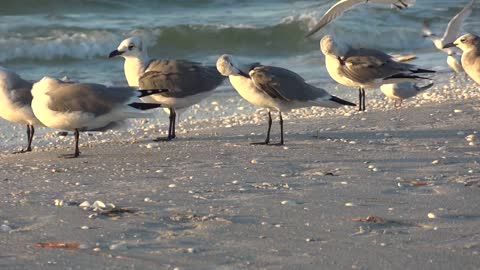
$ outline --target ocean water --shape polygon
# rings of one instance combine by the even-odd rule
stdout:
[[[2,1],[0,12],[0,65],[15,70],[24,78],[36,80],[46,75],[58,77],[68,76],[79,81],[119,85],[126,85],[122,59],[107,59],[109,52],[115,49],[120,41],[132,35],[143,36],[151,58],[184,58],[211,64],[223,53],[233,54],[246,61],[259,61],[265,64],[281,66],[294,70],[311,82],[321,86],[338,95],[356,101],[356,91],[342,91],[327,75],[318,43],[322,35],[331,34],[353,45],[374,48],[397,54],[414,53],[420,57],[414,63],[448,73],[444,55],[435,51],[430,41],[421,37],[420,29],[423,20],[430,22],[434,30],[442,33],[451,17],[461,9],[468,0],[417,0],[415,7],[400,11],[382,6],[364,5],[348,12],[311,38],[303,38],[308,30],[336,0],[306,0],[302,1],[280,0],[161,0],[120,1],[116,0],[44,0],[18,0],[14,1]],[[479,34],[480,24],[480,3],[465,23],[465,30]],[[219,102],[228,98],[237,97],[227,83],[218,92]],[[5,131],[6,122],[0,119],[0,132]],[[206,114],[197,117],[210,117]]]

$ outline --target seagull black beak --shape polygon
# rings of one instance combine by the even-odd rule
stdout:
[[[452,42],[453,43],[448,43],[443,46],[443,49],[454,47],[455,47],[458,45],[456,44]]]
[[[109,55],[109,58],[112,58],[123,54],[124,52],[116,50],[112,51]]]

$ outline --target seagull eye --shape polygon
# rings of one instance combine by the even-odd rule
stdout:
[[[463,38],[459,41],[463,43],[467,40],[464,38]]]
[[[129,45],[128,48],[128,50],[132,50],[135,46],[133,45]]]

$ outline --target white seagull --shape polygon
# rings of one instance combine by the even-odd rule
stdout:
[[[170,111],[170,119],[168,135],[166,139],[157,139],[160,140],[170,140],[176,137],[175,130],[176,114],[176,110],[186,108],[195,104],[211,94],[213,90],[223,82],[224,78],[217,71],[214,66],[205,66],[199,63],[186,60],[172,60],[150,59],[146,50],[140,37],[131,37],[122,41],[116,50],[112,51],[108,57],[122,56],[125,60],[124,67],[124,72],[129,86],[144,89],[169,89],[168,92],[152,95],[142,100],[152,103],[160,103]]]
[[[281,133],[281,139],[279,145],[284,145],[283,123],[282,112],[289,111],[293,109],[314,106],[337,108],[343,105],[354,106],[357,105],[331,95],[323,89],[316,87],[305,82],[303,78],[291,71],[283,68],[270,66],[265,66],[258,63],[246,64],[241,64],[232,55],[222,55],[217,61],[217,69],[222,75],[228,76],[231,83],[238,93],[247,101],[259,107],[268,109],[268,127],[266,141],[254,144],[270,145],[270,133],[272,122],[271,111],[279,111],[279,116]]]
[[[381,51],[361,48],[359,49],[353,48],[345,44],[337,43],[332,36],[328,35],[322,38],[320,42],[320,48],[325,57],[327,71],[332,78],[339,83],[346,86],[359,88],[359,110],[364,112],[366,108],[365,93],[365,88],[378,88],[384,84],[405,82],[407,81],[414,82],[420,79],[429,79],[416,75],[420,73],[433,73],[436,71],[422,69],[410,64],[395,61],[391,56]]]
[[[306,38],[312,35],[328,24],[332,21],[341,16],[344,12],[349,10],[360,4],[372,3],[381,4],[385,4],[390,5],[398,9],[402,9],[407,8],[415,4],[416,0],[340,0],[329,9],[325,13],[317,24],[307,33]]]
[[[480,37],[469,33],[465,34],[458,38],[453,42],[445,45],[444,48],[457,47],[463,51],[461,61],[463,68],[469,77],[477,83],[480,84]]]
[[[380,87],[380,89],[383,93],[383,94],[389,98],[394,99],[394,106],[399,108],[402,104],[404,99],[407,99],[413,97],[426,90],[430,88],[434,85],[433,82],[427,85],[423,86],[418,86],[417,84],[410,82],[402,82],[404,83],[392,84],[385,84]],[[397,105],[397,100],[399,102]]]
[[[458,13],[450,20],[444,33],[442,37],[439,37],[435,34],[429,29],[429,25],[425,22],[423,24],[422,31],[425,37],[430,38],[432,42],[437,49],[442,51],[448,54],[447,59],[447,63],[456,73],[460,73],[464,71],[458,59],[455,51],[450,48],[444,48],[445,44],[451,43],[457,38],[461,30],[464,21],[471,13],[473,9],[474,0],[472,0],[466,4],[462,10]]]
[[[67,155],[64,157],[78,157],[80,153],[78,145],[80,131],[98,131],[108,129],[114,126],[118,122],[127,118],[146,117],[145,110],[161,107],[161,104],[154,104],[144,103],[138,98],[166,91],[168,90],[138,90],[128,87],[108,87],[100,84],[80,83],[69,83],[49,77],[45,77],[33,85],[32,90],[33,99],[32,102],[32,108],[35,115],[45,126],[58,129],[74,131],[75,139],[75,151],[73,155]]]
[[[31,107],[32,98],[31,89],[33,83],[22,79],[19,75],[5,68],[0,67],[0,117],[1,117],[11,122],[23,124],[27,126],[27,147],[15,153],[22,153],[29,152],[33,149],[31,146],[35,131],[34,126],[42,125],[39,120],[35,116]]]

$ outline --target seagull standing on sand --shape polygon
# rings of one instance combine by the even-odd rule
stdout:
[[[27,147],[15,153],[22,153],[29,152],[32,150],[31,146],[35,130],[33,125],[37,126],[42,124],[40,122],[35,116],[31,108],[32,96],[31,91],[32,87],[32,83],[24,80],[15,73],[5,68],[0,67],[0,116],[8,121],[27,125]]]
[[[480,37],[469,33],[457,38],[453,43],[445,44],[444,48],[457,47],[463,51],[461,61],[463,68],[469,77],[477,83],[480,84]]]
[[[349,10],[360,4],[372,3],[381,4],[387,4],[392,6],[398,9],[402,9],[407,8],[415,4],[416,0],[340,0],[329,9],[325,13],[316,25],[307,33],[306,38],[312,35],[328,24],[332,21],[341,16],[344,12]]]
[[[430,88],[434,85],[433,83],[423,86],[418,86],[417,84],[410,82],[404,82],[397,84],[385,84],[380,87],[380,90],[389,98],[394,99],[395,102],[394,105],[397,108],[401,106],[404,99],[410,98],[415,96],[424,91]],[[397,100],[399,102],[397,105]]]
[[[391,56],[381,51],[370,49],[356,49],[344,44],[337,44],[332,36],[328,35],[322,38],[320,42],[321,51],[325,55],[326,67],[329,74],[333,79],[342,85],[359,88],[359,110],[364,112],[366,108],[365,95],[365,88],[378,88],[384,84],[398,83],[409,81],[414,82],[420,79],[429,79],[416,75],[419,73],[434,73],[435,71],[417,68],[413,65],[394,61]]]
[[[80,153],[78,145],[80,131],[99,131],[111,128],[118,122],[127,118],[146,117],[145,110],[161,107],[161,104],[155,104],[143,103],[139,98],[146,96],[163,92],[168,90],[138,90],[128,87],[108,87],[99,84],[77,83],[69,83],[49,77],[45,77],[33,85],[32,90],[33,99],[32,102],[32,108],[35,115],[45,126],[58,129],[74,131],[75,139],[75,153],[64,157],[78,157]]]
[[[172,60],[150,59],[144,46],[142,40],[138,37],[132,37],[122,41],[116,50],[110,53],[109,57],[121,56],[125,59],[124,68],[124,72],[129,86],[144,89],[159,89],[166,88],[170,91],[153,95],[141,100],[152,103],[160,103],[170,111],[169,124],[168,138],[160,140],[170,140],[176,137],[175,130],[176,114],[176,110],[186,108],[199,102],[210,94],[217,87],[222,83],[224,79],[217,71],[214,66],[205,66],[199,63],[186,60]]]
[[[254,144],[270,145],[270,134],[272,122],[271,111],[279,111],[281,141],[278,145],[284,145],[284,140],[282,111],[289,111],[293,109],[314,106],[337,108],[343,105],[357,106],[354,104],[331,95],[324,90],[311,85],[305,82],[304,79],[297,74],[289,70],[277,67],[261,65],[258,63],[244,65],[239,63],[231,55],[222,55],[217,61],[217,69],[223,76],[228,76],[232,85],[243,98],[249,102],[257,106],[268,109],[268,127],[266,141]]]
[[[457,38],[462,27],[463,23],[467,17],[472,13],[473,5],[475,0],[471,0],[465,7],[450,20],[445,31],[443,36],[441,38],[434,34],[429,28],[428,24],[425,21],[423,24],[422,31],[425,37],[429,37],[436,48],[448,54],[447,63],[456,73],[460,73],[464,71],[459,61],[456,57],[456,52],[450,48],[444,48],[445,45],[452,42]]]

